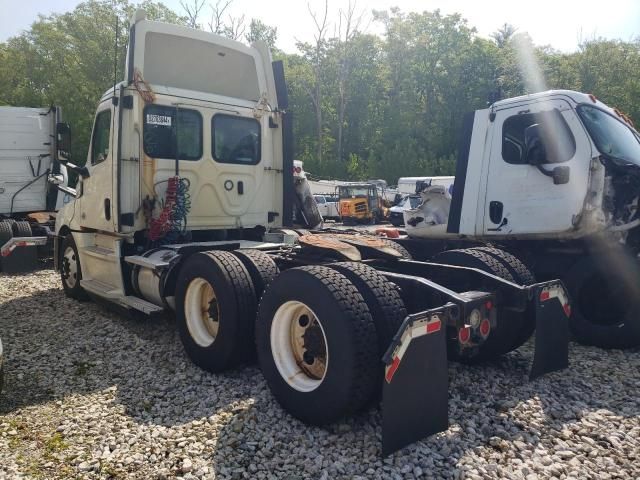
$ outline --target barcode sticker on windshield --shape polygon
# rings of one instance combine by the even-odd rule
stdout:
[[[146,119],[146,123],[152,125],[166,126],[170,127],[172,123],[172,117],[168,116],[153,114],[147,114]]]

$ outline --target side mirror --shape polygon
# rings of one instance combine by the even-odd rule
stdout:
[[[76,173],[83,178],[89,178],[90,176],[89,170],[88,170],[86,166],[80,166],[70,163],[65,163],[66,167],[70,170]]]
[[[547,163],[547,153],[545,144],[542,135],[542,130],[539,124],[533,124],[526,128],[524,133],[525,135],[525,144],[524,159],[528,164],[536,166]]]
[[[570,177],[570,167],[566,166],[558,166],[553,169],[551,174],[553,179],[554,184],[557,185],[565,184],[569,183]]]
[[[63,174],[49,174],[48,178],[47,179],[48,183],[49,183],[56,186],[61,185],[64,183],[64,178]]]
[[[56,185],[57,189],[66,194],[74,198],[78,198],[81,194],[81,190],[73,189],[73,188],[62,185]]]
[[[70,126],[66,123],[56,123],[56,150],[57,160],[63,163],[69,161],[71,157],[71,131]]]

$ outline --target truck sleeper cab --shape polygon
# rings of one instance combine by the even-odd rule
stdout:
[[[260,366],[273,395],[289,413],[310,424],[326,424],[365,407],[383,386],[383,454],[389,453],[428,434],[447,429],[447,355],[473,364],[518,348],[538,328],[531,377],[568,366],[567,312],[570,304],[560,281],[537,282],[510,274],[507,262],[474,250],[460,255],[476,262],[413,262],[405,249],[390,240],[326,230],[311,231],[289,228],[296,193],[312,199],[305,177],[294,166],[282,66],[272,66],[268,49],[262,45],[251,47],[196,30],[148,21],[139,12],[133,20],[125,81],[103,96],[97,110],[86,167],[73,166],[82,176],[76,199],[61,210],[56,223],[56,259],[65,293],[72,298],[92,297],[127,311],[151,316],[174,311],[184,350],[198,366],[215,373],[246,362],[256,349]]]

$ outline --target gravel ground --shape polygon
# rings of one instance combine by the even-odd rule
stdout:
[[[305,426],[283,412],[271,395],[255,365],[221,375],[207,374],[191,364],[185,355],[171,319],[139,320],[124,318],[92,303],[79,303],[65,298],[53,271],[42,271],[25,276],[0,276],[0,334],[6,350],[6,384],[0,399],[0,479],[9,478],[275,478],[292,479],[377,478],[391,479],[418,478],[640,478],[640,351],[607,351],[571,345],[572,369],[528,383],[527,366],[533,352],[529,345],[496,364],[476,369],[450,364],[450,427],[446,432],[427,438],[385,459],[380,459],[380,412],[377,407],[327,429]]]

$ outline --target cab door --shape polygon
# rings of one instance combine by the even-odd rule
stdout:
[[[82,193],[78,200],[80,205],[80,227],[98,230],[114,232],[114,207],[115,201],[113,193],[114,155],[114,142],[112,133],[114,124],[114,111],[110,100],[100,105],[95,117],[88,157],[86,163],[90,176],[82,180]]]
[[[560,99],[547,99],[540,101],[510,106],[496,111],[489,136],[491,144],[488,162],[482,229],[479,233],[486,236],[533,235],[565,232],[573,229],[573,224],[582,210],[588,186],[591,155],[590,142],[576,114],[567,101]],[[537,166],[527,163],[525,156],[525,130],[535,124],[551,133],[547,150],[553,150],[553,162]],[[569,174],[568,183],[556,184],[550,175],[555,167],[567,167]]]

